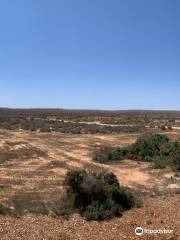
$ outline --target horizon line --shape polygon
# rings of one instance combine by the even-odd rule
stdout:
[[[141,108],[137,109],[138,108],[124,109],[112,109],[90,108],[67,108],[49,107],[17,107],[0,107],[0,110],[57,110],[74,111],[105,111],[110,112],[127,111],[154,111],[159,112],[157,111],[164,112],[180,112],[180,110],[176,109],[145,109]]]

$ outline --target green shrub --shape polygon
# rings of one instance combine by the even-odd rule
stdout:
[[[136,143],[132,145],[131,149],[130,149],[132,157],[139,160],[141,160],[152,161],[154,157],[158,156],[160,155],[160,151],[163,145],[165,144],[169,144],[169,140],[167,136],[163,135],[155,134],[144,134],[144,135],[137,139]]]
[[[180,171],[180,142],[176,141],[177,142],[170,142],[169,138],[167,136],[158,134],[144,134],[140,138],[139,137],[135,143],[125,148],[102,148],[94,153],[94,157],[93,159],[101,163],[107,163],[116,160],[121,160],[126,158],[130,159],[146,161],[152,162],[154,167],[157,168],[165,168],[166,166],[170,166],[173,170],[178,171]]]
[[[174,151],[171,151],[170,156],[170,166],[171,166],[173,170],[178,171],[180,171],[180,144],[179,142],[175,142],[174,145]]]
[[[67,186],[67,190],[68,194],[72,194],[74,197],[74,207],[79,210],[82,216],[89,220],[102,220],[109,219],[115,216],[121,216],[122,212],[131,208],[135,205],[135,201],[133,195],[128,191],[124,188],[120,186],[116,177],[113,173],[105,172],[96,173],[94,172],[82,170],[78,171],[74,170],[68,172],[66,177],[65,182]]]

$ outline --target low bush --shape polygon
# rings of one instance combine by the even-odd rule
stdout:
[[[161,152],[162,148],[169,145],[169,140],[167,136],[158,134],[145,134],[138,138],[135,144],[131,144],[133,145],[129,148],[129,153],[132,158],[140,160],[152,161],[153,159],[162,155]]]
[[[106,172],[102,172],[98,173],[89,171],[81,170],[78,171],[74,170],[68,172],[65,181],[67,188],[68,194],[73,195],[74,202],[74,206],[81,214],[83,216],[88,220],[102,220],[109,219],[115,216],[121,216],[122,212],[131,208],[135,205],[135,200],[132,194],[124,188],[120,186],[116,177],[113,173]]]
[[[176,143],[174,144],[177,146],[175,151],[172,151],[170,155],[170,164],[173,170],[178,171],[180,172],[180,144]]]
[[[98,162],[101,163],[105,163],[103,164],[110,162],[118,160],[124,159],[124,158],[127,154],[127,150],[122,148],[123,149],[119,148],[104,147],[102,148],[101,148],[93,153],[93,160]]]
[[[116,160],[121,160],[126,158],[130,159],[146,161],[152,162],[154,167],[157,168],[165,168],[166,166],[170,166],[173,170],[178,171],[180,171],[180,143],[179,141],[171,142],[167,136],[158,134],[144,134],[144,135],[137,139],[137,141],[133,144],[127,147],[123,148],[102,148],[97,151],[93,154],[93,159],[101,163],[107,163]]]

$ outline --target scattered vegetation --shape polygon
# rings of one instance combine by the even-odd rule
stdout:
[[[165,168],[166,166],[170,166],[173,170],[178,171],[180,171],[180,143],[179,141],[171,142],[167,136],[166,135],[154,134],[144,134],[144,135],[137,139],[136,143],[132,144],[132,145],[122,148],[102,148],[94,153],[93,155],[93,159],[101,163],[107,163],[113,161],[121,160],[127,158],[127,159],[131,159],[143,161],[147,161],[152,162],[154,167],[157,168]]]
[[[119,183],[116,177],[113,173],[104,171],[98,172],[89,171],[83,170],[72,170],[67,173],[65,180],[65,192],[61,192],[54,198],[52,198],[50,202],[45,202],[38,192],[30,192],[20,191],[14,194],[8,201],[5,205],[0,204],[0,214],[13,216],[18,217],[28,213],[37,214],[49,215],[50,217],[54,217],[63,216],[68,218],[70,214],[79,213],[88,220],[94,220],[98,221],[107,220],[112,218],[121,216],[124,211],[132,208],[133,207],[141,207],[141,202],[136,198],[135,198],[131,192],[125,188],[119,185]]]
[[[78,210],[81,214],[83,216],[88,220],[102,220],[109,219],[115,216],[121,216],[122,212],[126,210],[130,209],[135,206],[135,200],[132,194],[128,190],[121,186],[120,186],[116,177],[113,173],[106,172],[102,172],[98,173],[89,171],[82,170],[76,171],[77,170],[68,171],[65,181],[67,188],[68,195],[71,195],[70,199],[74,198],[73,204],[74,208]]]
[[[167,131],[172,130],[172,126],[180,126],[179,121],[175,121],[180,118],[180,112],[172,111],[107,111],[85,110],[76,110],[54,109],[12,109],[0,108],[0,128],[11,130],[18,130],[20,129],[32,131],[47,132],[57,131],[57,132],[78,134],[87,133],[129,133],[142,131],[146,128],[155,128],[163,131]],[[100,125],[96,123],[102,123]],[[87,123],[91,122],[91,124]]]
[[[109,219],[115,216],[121,216],[123,212],[137,205],[136,200],[130,192],[119,184],[116,177],[113,173],[103,172],[98,173],[90,171],[80,170],[82,171],[71,171],[67,174],[65,183],[67,191],[63,196],[59,190],[55,193],[51,194],[52,198],[47,197],[48,201],[44,201],[44,197],[39,193],[27,191],[17,192],[11,197],[9,205],[0,205],[0,214],[9,214],[15,216],[19,216],[26,213],[47,214],[54,216],[63,215],[68,215],[74,212],[78,212],[88,220],[102,220]],[[145,128],[156,128],[157,131],[167,131],[172,130],[172,126],[180,126],[180,112],[160,112],[122,111],[89,111],[49,110],[35,109],[37,110],[22,110],[0,109],[0,128],[11,130],[24,130],[42,132],[56,132],[76,134],[91,133],[91,134],[102,133],[123,133],[144,132]],[[180,173],[180,142],[171,142],[165,135],[151,134],[146,134],[138,139],[136,143],[123,148],[117,147],[113,148],[109,147],[104,147],[97,151],[93,155],[93,159],[98,162],[103,163],[108,163],[121,160],[125,158],[151,162],[155,168],[162,168],[169,166],[174,170]],[[48,156],[47,153],[26,142],[14,141],[5,141],[0,147],[0,164],[10,160],[22,160]],[[42,167],[42,171],[51,169],[55,167],[62,167],[65,163],[54,160]],[[11,182],[6,185],[12,187]],[[98,123],[111,125],[101,125]],[[5,184],[2,188],[6,189]],[[59,188],[59,180],[57,184]]]
[[[59,132],[63,133],[80,134],[84,133],[87,134],[104,133],[102,134],[113,133],[128,133],[141,131],[144,129],[143,126],[136,126],[138,125],[130,126],[113,126],[93,124],[89,124],[77,122],[64,122],[66,121],[56,119],[54,120],[34,118],[15,118],[17,117],[8,118],[2,117],[4,118],[0,118],[0,128],[11,130],[26,130],[30,131],[47,132]]]

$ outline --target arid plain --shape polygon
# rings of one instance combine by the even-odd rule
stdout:
[[[10,130],[0,129],[0,157],[1,161],[0,170],[0,200],[3,205],[9,207],[17,213],[18,217],[0,215],[0,233],[1,239],[111,239],[136,239],[134,231],[137,226],[153,229],[161,228],[172,229],[174,233],[165,235],[159,235],[157,239],[177,239],[180,234],[179,228],[180,216],[180,209],[179,204],[180,200],[179,177],[169,169],[153,169],[150,163],[128,160],[124,160],[106,165],[97,163],[92,160],[92,152],[102,146],[125,146],[135,142],[140,133],[112,134],[73,134],[52,132],[50,133],[43,133],[20,130],[8,131]],[[53,212],[53,203],[58,201],[63,195],[63,183],[66,171],[75,168],[85,168],[98,171],[104,168],[111,171],[117,175],[120,184],[129,188],[143,201],[143,207],[127,211],[122,217],[103,222],[89,222],[85,220],[77,214],[71,215],[68,219],[63,217],[55,218]],[[180,139],[180,134],[179,130],[174,130],[166,133],[172,139]],[[140,239],[156,239],[151,235],[145,235]],[[10,161],[2,161],[7,155]]]

